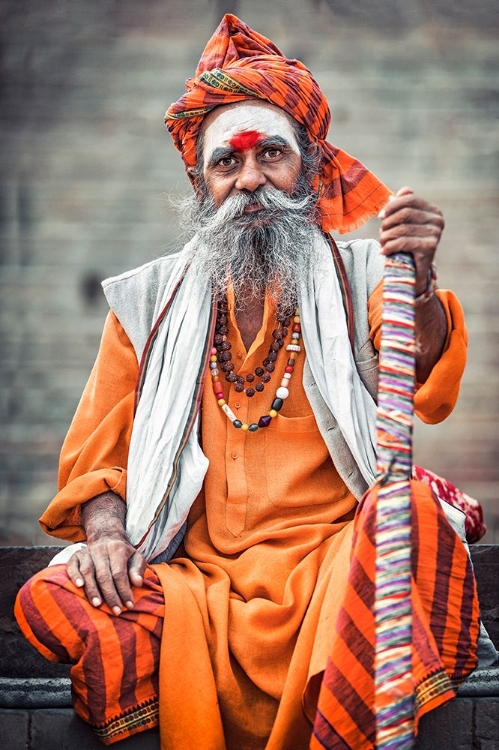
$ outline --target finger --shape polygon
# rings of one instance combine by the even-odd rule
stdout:
[[[380,241],[382,245],[389,240],[405,236],[414,237],[434,237],[440,240],[441,232],[440,227],[430,224],[398,224],[386,229],[383,224],[380,235]]]
[[[405,236],[396,238],[390,239],[383,243],[381,253],[385,255],[390,255],[399,252],[407,252],[413,254],[417,262],[423,260],[429,264],[432,262],[437,246],[438,242],[437,238],[433,236],[423,237],[417,237]]]
[[[143,585],[144,576],[144,572],[147,566],[147,562],[140,552],[136,551],[129,560],[129,576],[133,585],[139,587]]]
[[[123,603],[116,588],[111,569],[109,558],[105,559],[101,559],[95,563],[96,577],[100,591],[104,600],[108,607],[112,610],[114,614],[119,615],[123,608]]]
[[[72,575],[69,572],[69,565],[74,559],[74,569],[72,566],[71,571],[78,570],[77,576],[83,583],[85,594],[88,600],[96,607],[100,606],[102,602],[102,598],[95,578],[95,571],[91,555],[86,550],[74,554],[68,563],[68,573],[73,581]]]
[[[74,585],[81,589],[84,585],[84,581],[80,571],[78,554],[76,553],[71,556],[66,565],[66,569],[68,576]]]
[[[386,215],[382,222],[381,229],[383,230],[397,224],[415,224],[419,225],[428,224],[432,224],[443,230],[445,221],[440,213],[429,210],[423,209],[413,206],[401,205],[398,209],[388,214],[388,209]]]
[[[124,546],[121,542],[114,544],[109,544],[108,548],[109,558],[109,565],[114,586],[120,600],[119,606],[129,608],[133,606],[133,597],[128,568],[130,547]]]
[[[394,197],[402,197],[400,196],[407,195],[415,193],[414,192],[411,187],[405,186],[401,188],[396,192]]]

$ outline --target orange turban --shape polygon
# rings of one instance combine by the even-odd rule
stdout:
[[[196,140],[204,115],[217,106],[254,98],[264,100],[281,108],[297,121],[305,126],[312,141],[318,144],[324,158],[321,171],[314,180],[313,187],[317,191],[323,231],[337,230],[341,233],[352,231],[377,214],[387,201],[391,191],[360,162],[325,140],[331,119],[328,104],[318,84],[308,69],[299,61],[286,58],[270,40],[254,31],[232,14],[226,14],[208,43],[199,62],[195,77],[186,81],[186,93],[167,110],[165,120],[176,147],[181,152],[186,168],[196,164]]]

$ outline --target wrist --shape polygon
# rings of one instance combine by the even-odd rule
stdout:
[[[414,299],[414,305],[417,307],[425,304],[430,301],[435,294],[437,287],[437,273],[435,264],[432,263],[427,276],[426,286],[422,292],[418,294],[416,289],[416,295]]]

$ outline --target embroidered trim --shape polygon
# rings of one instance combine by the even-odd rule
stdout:
[[[245,94],[256,98],[260,98],[257,93],[241,84],[221,70],[216,68],[210,71],[205,71],[199,78],[199,80],[214,88],[224,91],[237,94]]]
[[[453,683],[449,678],[445,671],[442,670],[426,678],[423,682],[416,686],[416,708],[418,710],[428,702],[449,691],[455,689]]]
[[[159,699],[155,697],[140,706],[130,709],[119,716],[108,720],[105,724],[97,726],[92,724],[93,732],[102,740],[107,741],[115,737],[120,734],[130,734],[139,728],[147,725],[156,726],[159,720]]]
[[[181,120],[191,118],[191,117],[202,116],[206,114],[213,109],[213,106],[209,106],[200,108],[177,113],[166,112],[165,117],[165,121],[170,120]]]

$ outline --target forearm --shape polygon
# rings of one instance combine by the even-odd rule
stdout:
[[[415,311],[416,345],[416,377],[418,383],[425,383],[434,366],[442,355],[447,335],[447,322],[444,309],[437,295],[433,295],[427,302],[416,306]]]
[[[81,513],[82,521],[87,540],[91,544],[100,539],[106,538],[121,539],[127,539],[125,528],[126,506],[122,499],[112,491],[108,491],[95,497],[87,502],[83,504]]]

